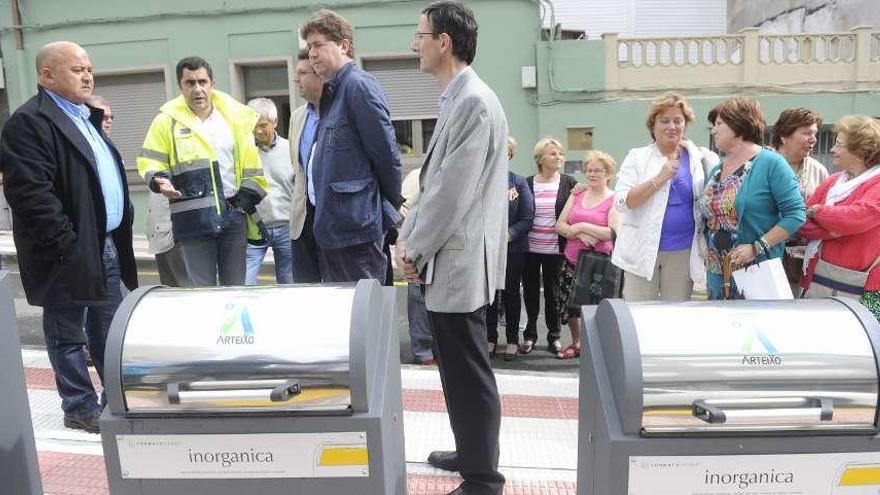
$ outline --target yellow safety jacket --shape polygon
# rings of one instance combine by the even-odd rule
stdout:
[[[169,178],[182,197],[169,201],[174,238],[183,239],[215,235],[221,230],[222,215],[229,208],[223,190],[218,161],[208,137],[202,134],[199,119],[189,108],[182,94],[163,105],[152,122],[137,160],[138,171],[152,189],[154,176]],[[232,130],[234,170],[239,196],[247,196],[251,204],[257,204],[266,194],[268,190],[253,132],[260,114],[226,94],[214,89],[211,99],[214,109],[220,112]],[[260,239],[259,232],[253,219],[248,215],[248,239]]]

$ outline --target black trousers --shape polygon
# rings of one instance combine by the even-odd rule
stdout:
[[[318,252],[318,247],[313,233],[313,229],[315,210],[313,205],[306,198],[306,215],[302,231],[300,236],[297,240],[292,240],[293,254],[293,265],[294,283],[321,283],[321,275]]]
[[[528,320],[523,335],[523,339],[537,341],[537,321],[540,305],[540,289],[543,280],[545,320],[548,329],[547,344],[560,339],[560,319],[556,307],[558,276],[563,257],[558,254],[547,254],[527,253],[523,281],[523,296]]]
[[[505,285],[502,295],[506,322],[506,338],[508,344],[517,344],[519,335],[519,325],[521,313],[521,285],[525,264],[526,253],[508,253],[507,258]],[[494,343],[498,342],[497,322],[498,318],[497,297],[488,310],[486,318],[488,341]]]
[[[505,480],[498,468],[501,409],[497,386],[488,355],[485,319],[487,305],[469,313],[441,313],[428,311],[428,317],[433,335],[433,353],[438,365],[449,417],[456,444],[460,471],[467,493],[501,494]]]

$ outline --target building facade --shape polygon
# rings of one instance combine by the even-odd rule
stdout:
[[[829,124],[850,113],[880,114],[880,34],[871,28],[823,33],[787,34],[762,33],[756,28],[724,35],[724,27],[734,13],[723,0],[684,0],[676,11],[660,12],[655,0],[556,0],[552,5],[546,0],[471,0],[479,22],[479,47],[474,67],[500,97],[520,149],[510,168],[528,176],[536,171],[530,148],[541,136],[556,136],[567,147],[572,172],[587,149],[603,149],[622,162],[627,150],[650,142],[644,122],[651,100],[668,89],[682,92],[689,98],[699,118],[687,131],[697,145],[710,145],[705,117],[709,109],[729,95],[748,94],[760,99],[771,124],[782,109],[805,105],[817,109]],[[0,40],[9,108],[17,108],[37,91],[34,58],[41,45],[58,39],[77,42],[89,51],[95,68],[97,93],[107,97],[115,111],[113,139],[124,155],[136,205],[135,232],[144,232],[146,197],[143,181],[135,174],[135,160],[150,122],[161,104],[178,94],[173,67],[182,56],[200,55],[212,64],[217,87],[243,101],[256,96],[270,97],[279,105],[282,132],[291,109],[301,104],[291,81],[300,42],[297,30],[317,7],[304,2],[285,0],[208,0],[135,2],[113,2],[106,0],[31,0],[15,4],[0,0]],[[356,61],[376,76],[386,90],[405,168],[419,167],[437,115],[439,91],[432,78],[418,71],[418,62],[410,48],[419,12],[427,1],[329,0],[321,4],[340,12],[355,24]],[[613,21],[622,5],[628,18],[615,35],[612,22],[590,24],[588,12],[599,13]],[[561,40],[549,35],[558,23],[563,31],[584,31],[586,39]],[[825,141],[833,138],[826,126]]]

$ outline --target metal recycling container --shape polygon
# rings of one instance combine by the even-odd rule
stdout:
[[[401,382],[394,288],[381,286],[375,281],[362,280],[356,284],[264,286],[178,289],[159,287],[141,288],[128,295],[113,318],[105,355],[107,405],[99,422],[111,495],[202,495],[318,493],[327,494],[403,495],[406,489]]]
[[[746,303],[733,306],[708,303],[656,304],[632,304],[628,306],[638,341],[642,379],[641,429],[644,435],[678,433],[711,434],[727,432],[851,430],[873,432],[878,406],[878,372],[874,349],[862,323],[856,315],[838,302],[830,299],[810,301],[807,305],[799,301]]]
[[[352,386],[350,368],[351,309],[355,290],[354,286],[297,287],[276,286],[250,289],[221,288],[197,290],[155,289],[143,294],[130,313],[121,358],[121,378],[126,412],[139,414],[239,413],[246,411],[290,411],[351,413]]]
[[[880,324],[868,310],[851,300],[831,298],[818,300],[627,303],[621,300],[605,300],[596,307],[584,307],[584,329],[580,384],[578,493],[594,495],[637,495],[653,493],[712,493],[717,495],[770,493],[827,494],[873,493],[880,484],[880,439],[878,432],[878,404],[880,400]]]

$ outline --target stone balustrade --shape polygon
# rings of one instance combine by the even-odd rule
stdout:
[[[698,37],[647,38],[620,38],[614,33],[604,35],[606,91],[619,92],[676,89],[729,91],[736,88],[769,89],[777,91],[844,90],[863,90],[880,87],[880,34],[871,27],[858,27],[843,33],[812,33],[782,34],[760,33],[757,28],[749,28],[733,35]]]

